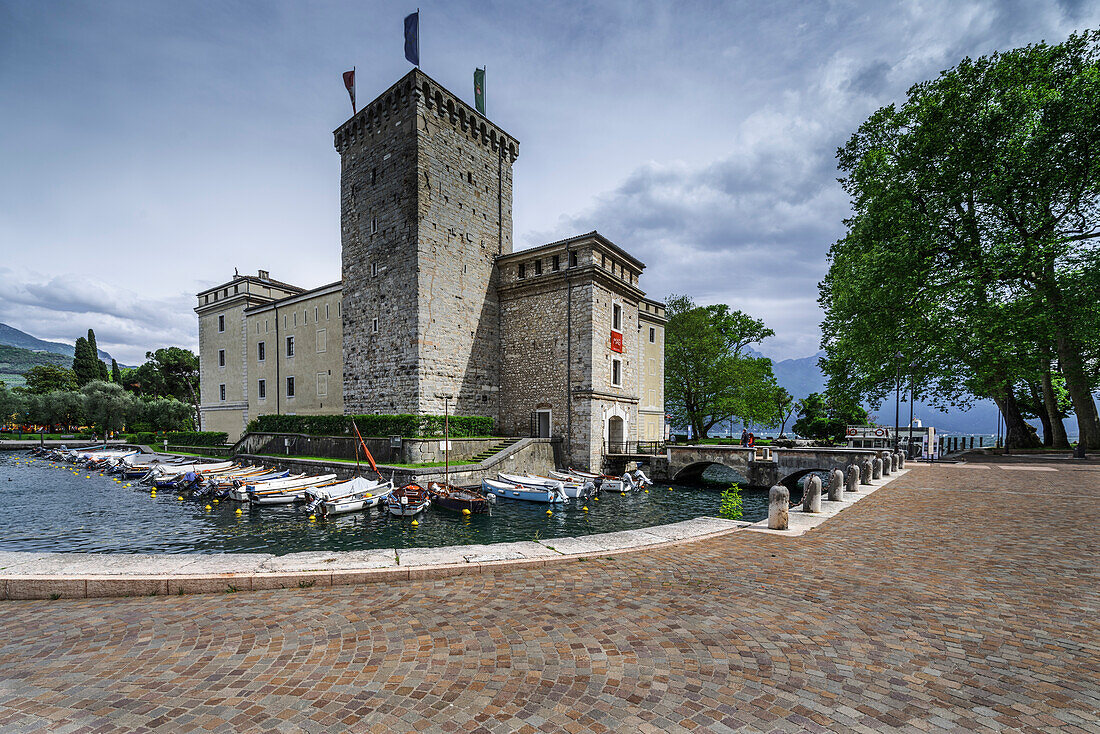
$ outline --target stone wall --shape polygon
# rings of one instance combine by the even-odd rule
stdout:
[[[312,436],[303,434],[264,433],[252,432],[242,437],[235,447],[236,453],[249,454],[283,454],[352,460],[356,458],[358,438],[342,436]],[[412,463],[441,462],[445,460],[445,451],[442,439],[418,439],[402,438],[400,446],[393,447],[388,437],[364,437],[364,442],[377,463]],[[450,443],[450,460],[454,462],[467,460],[476,455],[501,443],[501,439],[496,437],[480,438],[451,438]],[[365,460],[360,453],[360,461]]]
[[[416,413],[418,408],[417,308],[417,106],[409,77],[405,77],[337,130],[335,144],[341,156],[342,333],[344,410],[348,413]]]
[[[343,275],[344,406],[346,412],[443,413],[443,394],[455,396],[450,408],[459,414],[498,417],[499,324],[493,263],[498,253],[511,251],[511,166],[518,154],[518,143],[418,70],[412,71],[336,131],[335,144],[342,161],[341,191]]]

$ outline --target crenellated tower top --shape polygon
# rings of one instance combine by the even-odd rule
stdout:
[[[387,121],[409,105],[422,102],[426,110],[449,122],[460,135],[480,144],[492,152],[506,156],[511,164],[519,156],[519,142],[420,70],[413,69],[334,131],[334,146],[341,154],[358,139],[373,132],[379,132]]]

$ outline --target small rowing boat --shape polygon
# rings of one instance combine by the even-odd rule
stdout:
[[[387,509],[392,515],[404,517],[411,517],[421,512],[429,507],[431,503],[431,498],[425,489],[416,484],[409,484],[395,490],[385,499]]]
[[[472,514],[490,512],[490,499],[494,497],[472,489],[466,489],[443,483],[431,482],[428,486],[428,492],[432,500],[432,504],[436,507],[457,512],[467,511]]]

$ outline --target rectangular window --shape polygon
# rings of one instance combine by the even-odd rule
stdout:
[[[289,335],[286,339],[286,357],[294,357],[294,337]]]
[[[317,373],[317,391],[316,393],[318,397],[323,397],[327,396],[327,389],[328,377],[327,373],[321,372],[323,373]]]
[[[555,254],[552,258],[552,271],[556,271],[560,270],[560,255]]]
[[[286,398],[293,398],[295,395],[295,377],[286,377]]]
[[[649,343],[656,343],[656,332],[654,327],[649,327]]]
[[[612,330],[622,332],[622,307],[619,303],[612,304]]]
[[[315,321],[316,323],[319,319],[319,307],[315,305],[314,310],[314,315]]]
[[[622,360],[618,359],[612,359],[611,382],[612,386],[622,386]]]
[[[293,316],[293,325],[296,326],[297,324],[297,315],[296,311],[295,311],[292,316]]]
[[[518,266],[518,278],[523,280],[526,276],[526,264],[521,262]]]
[[[259,400],[266,400],[266,379],[259,379],[257,386],[257,394]]]
[[[264,330],[266,334],[269,330],[269,320],[265,319]]]
[[[266,351],[265,342],[262,341],[257,343],[257,359],[261,362],[265,361],[266,357]]]
[[[543,260],[539,259],[534,262],[534,269],[535,275],[542,275],[542,261]]]
[[[371,234],[373,234],[377,233],[377,221],[376,217],[372,217],[371,222]]]
[[[220,400],[225,402],[226,398],[226,384],[219,384],[219,390]]]
[[[378,268],[377,263],[371,263],[371,275],[372,277],[377,276],[378,270]]]
[[[234,294],[238,294],[239,292],[239,287],[238,285],[234,285]]]
[[[220,333],[225,331],[225,319],[224,315],[218,315],[218,332]]]
[[[327,329],[318,329],[316,337],[316,350],[319,354],[327,351]]]
[[[378,319],[373,317],[372,322],[372,332],[377,332],[378,330]]]
[[[326,319],[327,321],[330,317],[329,304],[326,304]]]
[[[576,267],[578,264],[578,255],[576,251],[571,251],[569,254],[569,267]]]
[[[225,367],[226,364],[225,351],[223,348],[223,350],[219,350],[218,355],[219,367]]]
[[[656,367],[657,363],[655,359],[651,358],[649,361],[650,365],[650,374],[655,376],[657,373]]]
[[[649,391],[649,404],[652,406],[657,404],[656,397],[656,390],[651,388]]]

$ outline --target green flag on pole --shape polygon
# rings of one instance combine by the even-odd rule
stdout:
[[[475,106],[477,111],[484,116],[485,113],[485,94],[484,90],[485,74],[485,69],[481,68],[476,68],[474,72],[474,84]]]

